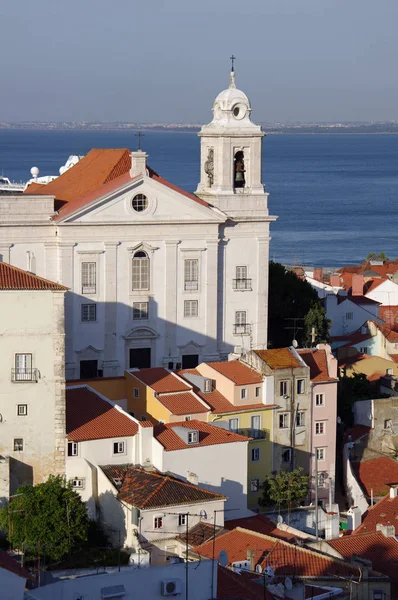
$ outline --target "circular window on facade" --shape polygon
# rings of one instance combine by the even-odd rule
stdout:
[[[133,197],[132,202],[132,208],[137,212],[141,212],[145,211],[148,207],[148,201],[147,197],[143,194],[138,194]]]
[[[238,104],[234,106],[232,110],[233,114],[236,119],[241,119],[245,116],[246,112],[246,110],[245,106],[241,104]]]

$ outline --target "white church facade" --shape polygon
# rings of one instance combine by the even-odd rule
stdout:
[[[167,182],[147,165],[147,155],[141,150],[92,150],[74,166],[47,185],[32,183],[21,196],[0,196],[0,259],[68,287],[65,302],[66,378],[121,375],[126,368],[160,366],[171,369],[193,367],[203,361],[226,359],[230,352],[267,347],[269,226],[276,218],[269,215],[265,190],[261,180],[262,130],[250,120],[251,107],[247,96],[236,88],[232,72],[230,86],[215,99],[213,120],[200,131],[201,149],[201,179],[194,196]]]

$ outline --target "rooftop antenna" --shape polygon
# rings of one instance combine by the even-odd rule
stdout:
[[[142,150],[141,145],[141,138],[144,137],[145,134],[142,133],[140,129],[135,135],[137,138],[138,136],[138,150]]]

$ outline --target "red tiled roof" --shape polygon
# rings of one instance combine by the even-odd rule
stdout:
[[[0,262],[0,290],[37,290],[41,291],[45,290],[58,291],[68,291],[67,287],[40,277],[34,274],[10,265],[8,263]]]
[[[370,263],[370,261],[366,261],[360,265],[350,266],[345,266],[337,270],[341,273],[364,273],[367,271],[372,271],[378,274],[385,279],[387,278],[387,275],[392,274],[398,270],[398,262],[396,259],[391,261],[384,261],[382,265],[375,265]]]
[[[398,363],[398,354],[391,354],[389,355],[392,361],[396,363]]]
[[[138,431],[138,426],[136,422],[119,407],[104,399],[93,390],[86,386],[66,388],[66,431],[68,439],[76,442],[80,441],[111,438],[135,435]]]
[[[13,573],[24,579],[30,578],[29,572],[24,568],[11,556],[7,552],[0,550],[0,568],[4,569]],[[6,592],[5,588],[2,593]]]
[[[225,496],[209,491],[195,485],[183,482],[176,478],[153,471],[148,471],[128,464],[126,465],[113,465],[101,466],[101,469],[118,490],[118,498],[122,501],[141,509],[149,509],[170,506],[191,504],[224,500]]]
[[[227,378],[235,383],[235,385],[245,385],[261,383],[263,379],[260,373],[239,361],[235,360],[234,361],[216,362],[208,362],[206,364]]]
[[[145,384],[152,388],[156,393],[170,393],[184,391],[190,391],[193,387],[182,381],[172,373],[161,367],[153,367],[131,372],[131,374]]]
[[[358,463],[352,463],[357,479],[364,489],[368,497],[370,497],[373,489],[373,495],[377,497],[389,493],[390,488],[390,484],[398,483],[398,462],[388,457],[381,457],[364,460]]]
[[[289,348],[276,348],[278,349],[260,350],[256,350],[254,351],[262,360],[268,364],[271,369],[282,369],[289,368],[302,367],[302,365],[292,353]]]
[[[393,330],[388,326],[384,325],[373,320],[372,319],[372,323],[374,323],[379,330],[386,339],[390,342],[398,342],[398,332],[397,332]]]
[[[199,545],[210,539],[214,537],[215,532],[217,536],[221,532],[223,532],[223,528],[216,525],[216,529],[213,524],[207,523],[200,521],[188,530],[188,544],[190,547]],[[187,538],[186,532],[179,534],[178,539],[186,544]]]
[[[364,291],[366,295],[381,285],[386,280],[380,279],[374,279],[367,281],[364,286]]]
[[[389,494],[380,500],[372,507],[370,507],[364,516],[361,524],[355,531],[355,535],[361,533],[365,533],[376,532],[376,524],[387,525],[393,525],[398,535],[398,498],[390,498]]]
[[[218,565],[217,578],[217,600],[273,600],[273,597],[270,593],[264,586],[253,581],[252,577],[246,573],[239,573],[235,572],[230,569]]]
[[[371,533],[353,534],[328,541],[329,545],[340,553],[345,559],[350,560],[354,554],[371,561],[374,569],[387,576],[391,579],[393,589],[398,592],[398,541],[393,537],[386,537],[380,532]]]
[[[295,538],[292,534],[277,528],[275,523],[265,516],[263,515],[256,515],[254,516],[230,520],[224,522],[224,528],[228,530],[232,530],[238,527],[277,538],[283,539],[289,542],[295,542]]]
[[[172,415],[186,415],[198,413],[205,413],[210,412],[210,406],[204,406],[195,396],[192,392],[178,392],[180,393],[168,394],[161,394],[156,398]]]
[[[337,379],[329,376],[328,368],[326,350],[304,350],[306,349],[298,351],[300,355],[308,366],[310,367],[310,377],[312,382],[317,382],[337,381]]]
[[[141,427],[146,428],[152,427],[154,426],[152,422],[147,420],[143,421],[139,420],[141,421],[138,421]]]
[[[314,551],[265,535],[240,528],[237,528],[215,538],[213,547],[213,539],[193,549],[197,553],[210,559],[213,555],[217,556],[221,550],[225,550],[228,555],[229,564],[247,559],[247,553],[249,549],[254,551],[254,557],[255,565],[260,565],[263,569],[268,566],[272,566],[276,577],[292,576],[297,577],[328,577],[333,578],[349,577],[359,581],[361,574],[360,569],[344,561],[323,555]]]
[[[190,448],[196,448],[202,446],[214,445],[237,442],[247,442],[249,438],[242,436],[208,423],[201,422],[197,420],[179,422],[160,425],[154,427],[154,434],[156,438],[162,445],[166,451],[171,451]],[[199,444],[186,444],[174,430],[175,427],[184,427],[188,429],[199,431]]]

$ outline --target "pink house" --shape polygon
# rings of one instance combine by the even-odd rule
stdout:
[[[313,482],[315,480],[316,461],[318,473],[318,499],[327,510],[329,498],[334,502],[335,477],[336,445],[337,408],[337,387],[338,383],[337,372],[337,361],[332,354],[330,346],[326,344],[318,344],[315,349],[305,349],[297,351],[310,368],[311,390],[311,401],[310,405],[312,430],[310,441],[311,465],[311,471],[313,475]],[[315,489],[313,484],[311,501],[314,501]]]

